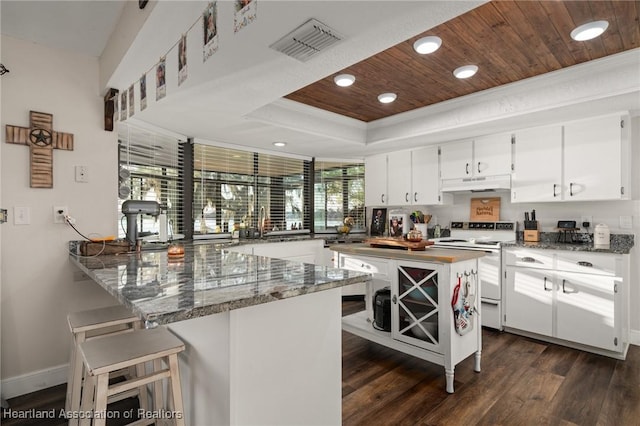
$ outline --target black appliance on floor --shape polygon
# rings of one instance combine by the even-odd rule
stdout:
[[[386,287],[375,292],[373,301],[374,309],[374,318],[373,327],[379,330],[390,332],[391,330],[391,294],[390,287]]]

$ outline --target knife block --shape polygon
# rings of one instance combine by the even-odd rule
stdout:
[[[538,221],[525,221],[525,227],[523,234],[523,238],[525,242],[540,242],[540,233],[539,229]]]

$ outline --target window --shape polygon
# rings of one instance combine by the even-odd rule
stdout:
[[[125,123],[119,123],[118,129],[119,151],[119,201],[118,205],[119,225],[118,237],[124,238],[126,234],[126,219],[121,213],[122,203],[127,199],[156,201],[162,205],[162,210],[167,212],[168,226],[167,233],[169,237],[182,231],[184,226],[183,215],[182,181],[181,172],[183,160],[182,150],[176,138],[144,130]],[[157,217],[146,215],[138,215],[137,220],[137,229],[140,236],[147,236],[151,239],[160,232],[160,222]]]
[[[249,228],[258,229],[260,221],[264,218],[265,232],[309,229],[309,221],[305,219],[305,211],[304,206],[310,204],[305,199],[309,193],[306,187],[309,181],[309,162],[302,159],[265,154],[199,144],[194,144],[194,187],[193,210],[194,238],[226,234],[236,229]]]
[[[334,232],[348,215],[354,219],[353,231],[366,232],[364,201],[364,167],[363,163],[315,161],[305,158],[247,151],[198,143],[181,144],[177,138],[120,122],[118,131],[119,141],[119,237],[124,239],[126,232],[126,218],[120,213],[122,204],[127,199],[159,201],[168,214],[168,236],[183,234],[197,238],[227,237],[235,229],[248,229],[259,230],[262,221],[266,232]],[[155,217],[140,215],[136,220],[138,232],[150,239],[160,232],[160,221]],[[193,193],[189,187],[193,183]]]
[[[314,226],[315,232],[335,232],[335,227],[341,225],[346,217],[352,217],[354,221],[353,231],[366,231],[365,220],[364,195],[364,164],[358,163],[316,161],[314,167],[315,178],[314,183]]]

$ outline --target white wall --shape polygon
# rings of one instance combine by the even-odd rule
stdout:
[[[78,229],[86,235],[92,233],[115,234],[117,225],[117,137],[115,133],[104,131],[102,95],[99,91],[97,58],[81,56],[2,36],[1,41],[1,60],[11,71],[2,77],[1,122],[3,138],[0,144],[1,206],[9,210],[9,222],[2,225],[1,310],[1,360],[2,396],[6,398],[64,382],[70,341],[66,319],[67,312],[117,303],[114,299],[92,281],[78,280],[78,273],[68,261],[67,241],[81,239],[69,226],[53,223],[53,205],[67,205]],[[75,147],[73,151],[54,151],[53,169],[54,188],[50,189],[32,189],[29,185],[29,147],[4,143],[5,125],[28,126],[30,110],[52,113],[54,130],[74,133]],[[13,225],[13,210],[15,206],[30,207],[31,221],[30,225]],[[89,183],[75,183],[74,165],[88,166]]]

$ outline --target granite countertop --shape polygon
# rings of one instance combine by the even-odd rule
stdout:
[[[390,259],[400,259],[427,262],[446,263],[452,263],[479,258],[486,254],[482,251],[464,250],[428,247],[422,251],[412,251],[390,248],[382,248],[372,247],[366,244],[349,244],[347,245],[335,245],[331,246],[331,250],[346,254],[362,255],[387,258]]]
[[[541,232],[539,242],[523,242],[521,236],[516,242],[503,243],[502,246],[506,248],[513,247],[522,247],[539,249],[578,251],[619,254],[629,254],[634,245],[634,235],[630,234],[611,234],[610,239],[610,249],[598,249],[594,248],[592,235],[588,234],[576,234],[573,242],[564,242],[558,241],[558,233],[550,232]]]
[[[369,274],[298,262],[224,251],[225,242],[184,242],[185,256],[180,259],[168,258],[167,250],[147,251],[90,257],[70,255],[70,261],[121,302],[147,321],[164,324],[270,302],[370,280]]]

